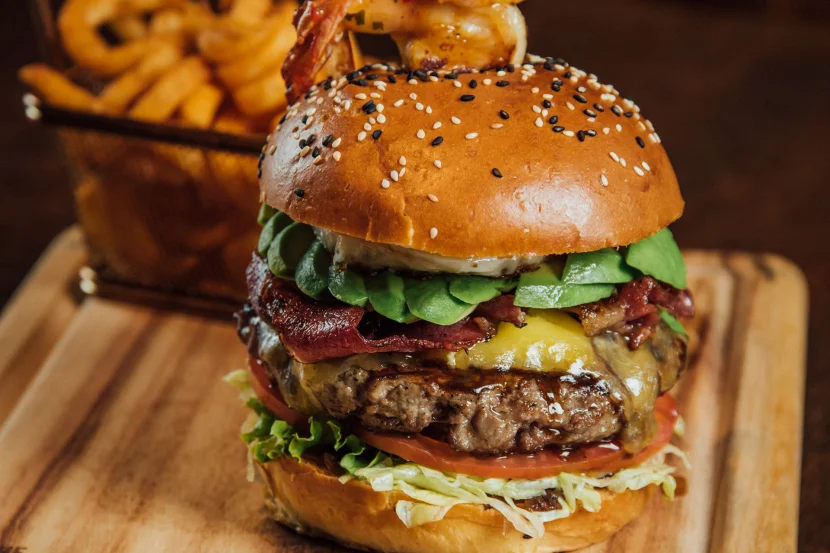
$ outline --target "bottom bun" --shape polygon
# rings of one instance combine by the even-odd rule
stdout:
[[[486,552],[548,553],[573,550],[606,540],[628,523],[641,514],[651,494],[652,485],[642,490],[617,493],[601,491],[602,507],[599,512],[591,513],[581,509],[568,517],[546,523],[542,538],[526,538],[497,511],[470,504],[457,505],[450,509],[442,520],[408,529],[396,515],[395,506],[399,500],[413,500],[401,492],[377,492],[364,482],[352,480],[343,484],[333,474],[313,463],[303,462],[284,456],[259,467],[268,487],[266,506],[275,520],[303,534],[329,538],[352,548],[389,553],[453,553]]]

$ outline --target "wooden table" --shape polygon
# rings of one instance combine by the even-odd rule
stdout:
[[[787,256],[803,267],[811,287],[811,315],[800,519],[800,552],[813,553],[830,551],[825,529],[830,527],[830,401],[830,352],[822,347],[830,338],[830,240],[830,226],[825,204],[830,184],[830,157],[826,152],[830,125],[830,26],[827,21],[776,20],[706,9],[691,11],[671,3],[599,0],[589,3],[555,3],[544,0],[529,0],[524,6],[530,24],[531,50],[541,54],[559,55],[615,84],[644,107],[645,114],[655,122],[674,163],[688,206],[684,218],[673,227],[683,247],[771,251]],[[19,109],[20,89],[13,86],[12,70],[23,62],[35,59],[22,2],[10,4],[0,26],[15,47],[2,54],[3,99],[0,103],[5,129],[2,141],[4,171],[0,171],[0,251],[4,252],[0,277],[0,303],[4,300],[51,238],[71,220],[72,209],[62,161],[48,133],[25,122]]]

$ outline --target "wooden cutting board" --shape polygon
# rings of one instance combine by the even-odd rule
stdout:
[[[329,552],[346,550],[326,542],[301,537],[267,520],[261,507],[262,491],[245,481],[245,451],[237,436],[245,411],[221,376],[244,363],[245,353],[229,322],[95,298],[73,303],[68,289],[81,258],[78,235],[74,230],[57,240],[0,321],[0,551],[57,552]],[[632,551],[667,552],[795,552],[796,544],[804,375],[807,297],[804,276],[792,264],[778,257],[691,251],[686,257],[699,311],[700,345],[692,366],[676,393],[688,428],[683,445],[694,464],[686,497],[671,504],[656,496],[647,513],[605,544],[587,549],[591,553]]]

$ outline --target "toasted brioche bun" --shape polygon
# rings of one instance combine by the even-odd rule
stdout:
[[[407,529],[394,512],[398,500],[413,500],[401,492],[376,492],[365,483],[353,480],[343,484],[333,475],[317,465],[284,456],[259,467],[267,486],[266,506],[275,520],[301,533],[328,538],[356,549],[389,553],[467,553],[474,551],[481,553],[541,553],[569,551],[605,540],[641,514],[651,494],[651,485],[643,490],[614,493],[602,491],[602,508],[596,514],[580,510],[569,517],[546,523],[543,538],[526,539],[496,510],[474,505],[459,505],[452,507],[442,520]]]
[[[435,82],[423,74],[410,85],[407,73],[394,75],[395,84],[389,82],[389,71],[378,65],[352,76],[366,86],[342,79],[327,90],[320,86],[290,108],[285,119],[270,136],[261,163],[262,200],[298,221],[367,240],[458,258],[503,257],[570,253],[626,245],[655,233],[681,216],[684,205],[672,166],[650,123],[642,117],[637,106],[621,97],[615,89],[574,68],[548,65],[517,66],[514,71],[461,74],[454,79],[439,71]],[[315,139],[305,151],[300,140]],[[463,95],[476,98],[462,102]]]

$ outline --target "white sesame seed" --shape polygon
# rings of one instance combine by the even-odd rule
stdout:
[[[299,155],[302,158],[306,157],[306,156],[311,150],[312,149],[308,146],[305,146],[300,150]]]
[[[593,117],[588,117],[587,120],[589,122],[594,122],[597,120]]]
[[[378,93],[374,92],[370,94],[370,98],[371,97],[375,99],[379,99],[383,97]]]
[[[425,113],[431,114],[433,110],[432,110],[431,106],[427,106],[425,111],[427,112]]]
[[[392,105],[395,107],[400,107],[402,104],[403,106],[404,101],[403,99],[399,99]]]
[[[369,118],[369,122],[371,125],[375,125],[377,123],[377,119],[376,121],[375,117],[371,117]]]
[[[601,174],[601,182],[603,186],[608,186],[609,182],[608,179],[605,174]]]
[[[349,110],[351,106],[352,102],[351,100],[346,100],[343,105],[343,107],[347,110]]]
[[[383,81],[377,80],[373,82],[373,85],[379,88],[384,88],[386,85],[387,84]]]
[[[453,85],[458,88],[462,87],[462,83],[460,81],[456,80],[454,82],[453,80]]]
[[[440,168],[438,169],[442,168],[442,163],[440,160],[436,160],[432,163],[434,163],[435,167]]]
[[[540,92],[538,91],[540,91],[538,87],[533,87],[531,90],[532,93],[535,94]]]
[[[338,148],[342,141],[342,138],[338,137],[338,138],[334,140],[331,144],[332,148]]]
[[[506,75],[506,72],[502,70],[501,70],[496,73],[497,75],[497,76],[501,77]]]
[[[436,238],[438,233],[438,229],[434,227],[432,228],[431,228],[429,232],[432,239],[434,239]]]
[[[336,161],[340,161],[342,155],[340,151],[334,151],[332,155],[335,160]]]
[[[461,120],[458,118],[454,116],[451,117],[451,122],[456,125],[461,124]]]
[[[441,127],[442,125],[443,124],[439,121],[438,121],[434,123],[432,127],[433,129],[437,129]]]
[[[570,102],[566,102],[567,107],[571,110],[575,110],[575,109],[574,105]]]
[[[643,161],[641,164],[643,168],[647,171],[650,171],[651,169],[649,165],[646,161]]]
[[[365,131],[362,131],[358,134],[357,139],[359,142],[364,140],[365,139],[367,134]]]
[[[532,107],[534,112],[539,113],[541,113],[541,108],[537,105],[533,105]]]
[[[549,100],[553,99],[553,95],[551,94],[546,94],[548,93],[544,94],[543,93],[543,98]]]
[[[428,193],[427,198],[434,203],[436,203],[439,201],[437,196],[433,194],[429,194]]]
[[[362,100],[365,100],[367,97],[368,96],[364,93],[357,93],[356,95],[355,93],[355,98]]]
[[[323,157],[322,155],[314,159],[313,163],[314,165],[318,165],[322,163],[324,158]]]
[[[544,124],[542,119],[539,117],[538,116],[535,122],[535,123],[537,127],[542,128]]]
[[[525,75],[522,75],[521,80],[524,82],[528,81],[529,78],[527,74],[523,74]]]
[[[272,155],[275,153],[276,149],[276,145],[273,144],[269,146],[267,153],[268,155]]]
[[[417,104],[416,102],[415,108],[420,111],[424,110],[424,106],[422,103],[418,102]]]
[[[368,132],[372,130],[372,125],[368,122],[364,124],[363,129]]]
[[[418,81],[417,80],[413,78],[408,81],[408,84],[413,85],[417,85],[418,83]]]
[[[416,100],[417,98],[417,94],[414,93],[410,93],[409,97],[411,98],[409,99]]]
[[[624,158],[621,157],[620,160],[620,164],[624,167],[628,166]]]
[[[610,128],[608,127],[604,127],[606,128],[603,128],[602,132],[607,135],[608,134],[610,133]]]
[[[571,137],[575,136],[575,134],[573,131],[569,130],[565,130],[562,134],[566,136]]]
[[[504,127],[504,125],[500,123],[493,123],[491,126],[492,129],[500,129]]]
[[[391,177],[393,181],[397,182],[399,179],[399,175],[398,171],[394,170],[393,169],[390,173],[390,177]]]
[[[482,81],[482,82],[484,85],[489,86],[492,82],[492,80],[488,78],[487,78]]]
[[[406,160],[405,156],[401,156],[398,161],[401,166],[405,166],[406,164]]]
[[[308,118],[305,125],[304,124],[304,129],[305,129],[309,128],[312,124],[314,120],[314,118],[313,116]]]
[[[406,168],[402,168],[399,173],[399,177],[403,177],[406,171]]]
[[[547,109],[543,109],[541,113],[543,117],[547,117],[548,115],[548,111]]]
[[[615,127],[618,132],[622,132],[622,128],[621,124],[616,124],[616,127]]]
[[[661,140],[658,134],[655,132],[653,134],[655,138],[658,143],[661,143]]]
[[[382,104],[377,104],[376,108],[378,112],[379,113],[383,113],[385,106]]]
[[[439,80],[439,78],[433,75],[432,75],[428,78],[433,82],[438,82]]]
[[[615,152],[611,151],[610,153],[609,151],[609,155],[615,162],[619,162],[619,157]]]
[[[425,133],[422,129],[419,129],[416,134],[417,138],[421,139],[425,138],[426,134]]]
[[[377,119],[378,123],[380,123],[382,124],[386,122],[386,116],[382,114],[380,114]]]
[[[639,167],[638,166],[634,166],[633,168],[636,174],[637,173],[641,177],[645,175],[644,171]]]
[[[469,133],[465,135],[465,138],[468,139],[475,139],[478,135],[478,133],[474,132],[473,133]]]
[[[391,184],[389,180],[385,179],[384,178],[381,182],[381,184],[382,188],[387,189],[389,188]]]

